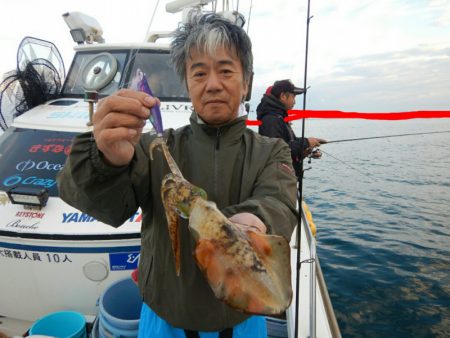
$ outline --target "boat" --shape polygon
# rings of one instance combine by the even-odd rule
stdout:
[[[2,274],[0,281],[0,331],[10,336],[23,335],[37,319],[51,312],[69,310],[80,312],[86,317],[88,323],[93,323],[99,311],[98,304],[99,298],[109,285],[131,274],[136,269],[139,260],[141,215],[140,210],[120,227],[114,228],[98,221],[63,202],[58,196],[55,177],[64,164],[74,135],[91,130],[91,119],[96,101],[120,89],[131,87],[133,75],[139,70],[146,73],[154,93],[160,100],[165,127],[176,128],[186,124],[193,109],[184,86],[168,64],[170,32],[150,32],[144,42],[132,44],[104,43],[102,29],[95,19],[79,12],[71,12],[63,15],[76,44],[74,57],[61,89],[50,99],[31,107],[19,116],[3,119],[4,132],[0,137],[0,263]],[[270,337],[293,337],[298,329],[297,337],[340,337],[339,330],[315,252],[315,240],[310,231],[306,217],[302,213],[301,236],[301,260],[310,262],[302,264],[300,271],[300,302],[298,315],[295,310],[295,299],[283,318],[267,318]],[[64,73],[56,47],[48,41],[27,37],[20,44],[18,54],[18,67],[24,69],[29,65],[48,78],[47,70],[51,69],[53,78],[64,79]],[[9,81],[9,92],[2,88],[2,102],[13,99],[24,89]],[[295,232],[292,239],[292,282],[295,287],[297,242]],[[168,9],[187,6],[189,1],[179,0],[168,4]],[[149,122],[143,131],[153,132]],[[294,327],[298,317],[298,328]]]

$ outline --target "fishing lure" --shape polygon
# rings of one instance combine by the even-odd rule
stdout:
[[[148,83],[147,77],[144,72],[143,72],[138,68],[134,77],[132,81],[130,88],[140,91],[144,92],[154,97],[153,93]],[[159,105],[154,105],[150,110],[150,114],[149,119],[159,137],[162,137],[163,133],[163,128],[160,108]]]

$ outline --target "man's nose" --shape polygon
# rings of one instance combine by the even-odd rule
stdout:
[[[216,72],[210,72],[206,83],[206,90],[209,91],[218,91],[222,89],[222,83],[220,79],[219,74]]]

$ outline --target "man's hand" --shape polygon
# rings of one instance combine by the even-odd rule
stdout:
[[[256,216],[254,214],[248,213],[239,213],[230,217],[229,220],[242,229],[242,230],[247,231],[247,230],[265,233],[267,232],[267,228],[265,224]]]
[[[321,158],[322,154],[319,149],[314,150],[314,148],[316,148],[323,144],[327,143],[327,141],[323,139],[311,137],[307,138],[309,146],[305,149],[303,154],[305,158],[306,157],[311,154],[311,157],[316,159]]]
[[[311,138],[307,138],[309,144],[309,148],[314,149],[312,148],[318,147],[322,144],[328,143],[327,142],[327,141],[323,139],[319,138],[309,137]]]
[[[93,133],[98,149],[102,152],[107,163],[116,166],[120,166],[127,165],[131,160],[134,154],[134,147],[138,142],[150,113],[150,108],[160,101],[144,93],[126,89],[122,89],[116,93],[99,101],[93,119]]]

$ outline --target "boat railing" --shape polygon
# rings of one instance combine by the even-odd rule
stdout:
[[[302,207],[302,221],[305,226],[304,227],[305,232],[307,241],[309,244],[309,257],[304,262],[310,263],[310,273],[309,277],[310,281],[309,304],[309,337],[316,337],[316,280],[316,244],[314,236],[312,234],[310,226],[305,214],[305,213]]]
[[[316,241],[314,236],[303,208],[301,215],[307,241],[309,245],[309,257],[302,262],[306,263],[310,263],[310,281],[309,308],[310,312],[309,325],[309,337],[316,337],[316,297],[317,293],[316,288],[316,281],[322,296],[323,302],[332,337],[337,338],[342,338],[341,334],[327,289],[320,266],[318,256],[317,258]]]

